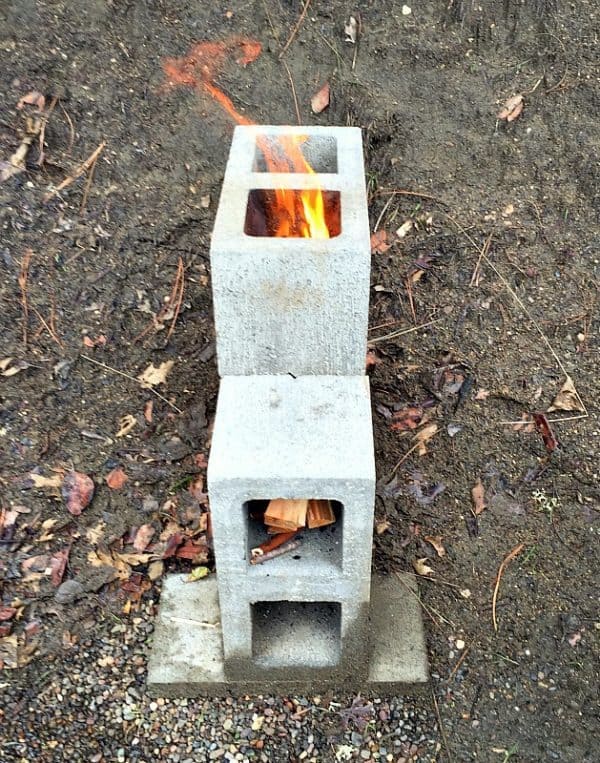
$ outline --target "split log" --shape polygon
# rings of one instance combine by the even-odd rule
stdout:
[[[317,528],[331,524],[336,521],[334,512],[331,505],[331,501],[323,499],[312,499],[308,501],[307,518],[307,524],[309,528]]]
[[[266,525],[274,528],[278,528],[283,531],[295,531],[305,526],[308,506],[308,500],[304,499],[295,500],[289,499],[272,499],[269,503],[265,512],[264,520]]]

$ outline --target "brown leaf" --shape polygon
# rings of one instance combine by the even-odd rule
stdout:
[[[390,425],[390,429],[397,431],[414,430],[420,425],[423,415],[423,410],[422,406],[409,406],[396,412],[392,416],[392,422]]]
[[[208,560],[208,548],[205,540],[203,538],[195,541],[190,539],[186,540],[183,544],[178,547],[174,555],[178,558],[189,559],[195,564],[200,564]]]
[[[69,546],[54,554],[50,561],[51,577],[51,581],[54,587],[59,586],[62,581],[68,560],[70,551],[70,546]]]
[[[427,452],[427,448],[426,446],[429,441],[438,431],[438,425],[435,423],[431,423],[424,427],[415,434],[414,439],[416,441],[418,454],[423,457]]]
[[[548,412],[557,411],[569,411],[584,412],[585,409],[575,387],[574,383],[570,376],[567,376],[565,382],[552,402],[551,406],[548,408]]]
[[[498,112],[497,117],[499,119],[504,119],[508,122],[512,122],[522,113],[524,106],[523,94],[516,94],[507,99],[504,104],[502,109]]]
[[[154,581],[158,579],[163,575],[164,571],[164,563],[160,560],[156,560],[149,564],[147,573],[150,580]]]
[[[372,234],[370,239],[371,253],[374,254],[382,254],[386,252],[391,248],[391,244],[387,243],[387,232],[382,229]]]
[[[131,567],[116,555],[98,549],[89,552],[87,558],[91,565],[95,567],[108,567],[113,569],[112,581],[116,578],[123,580],[129,579],[131,572]]]
[[[424,540],[432,545],[440,558],[446,555],[446,551],[443,545],[442,541],[443,539],[441,535],[436,536],[424,535]]]
[[[41,113],[45,107],[45,98],[43,94],[38,91],[34,90],[21,97],[16,106],[17,109],[21,110],[26,105],[33,105]]]
[[[149,400],[145,402],[143,414],[145,419],[147,423],[152,423],[153,419],[153,401]]]
[[[542,436],[545,447],[550,453],[554,451],[559,447],[559,443],[558,439],[554,433],[546,416],[541,413],[532,413],[536,428]]]
[[[17,608],[8,606],[0,606],[0,622],[6,621],[11,619],[17,612]]]
[[[173,360],[163,361],[157,368],[151,363],[137,378],[143,388],[151,388],[166,383],[166,378],[174,364]]]
[[[32,486],[36,488],[60,488],[63,483],[63,476],[57,473],[51,477],[44,477],[43,475],[32,472],[28,474],[28,479],[32,482]]]
[[[311,98],[311,108],[314,114],[318,114],[325,110],[329,106],[330,100],[330,86],[327,81]]]
[[[18,667],[18,641],[16,635],[11,635],[0,639],[0,669],[14,669]]]
[[[134,549],[139,552],[144,552],[149,543],[155,533],[155,529],[149,524],[142,524],[137,531],[133,543]]]
[[[94,492],[94,484],[91,478],[85,474],[75,471],[71,471],[65,475],[62,486],[62,495],[68,510],[73,516],[79,516],[82,512],[89,504],[92,499]]]
[[[477,481],[471,490],[473,503],[474,503],[474,513],[476,517],[481,514],[486,507],[485,498],[485,490],[480,478],[478,477]]]
[[[105,523],[101,521],[96,525],[87,529],[85,533],[86,540],[93,545],[97,545],[99,541],[103,538],[104,534],[105,527]]]
[[[378,356],[375,350],[371,349],[367,351],[366,358],[366,369],[367,371],[373,368],[382,363],[382,359]]]
[[[131,414],[126,414],[118,419],[119,429],[115,435],[115,437],[119,438],[124,436],[130,432],[135,426],[137,422],[136,418]]]
[[[489,397],[490,393],[490,391],[485,389],[479,389],[475,395],[474,399],[477,401],[485,400]]]
[[[433,568],[428,565],[427,562],[430,561],[426,558],[420,558],[412,561],[412,565],[415,571],[418,575],[427,576],[433,574],[434,572]]]
[[[106,482],[109,488],[114,489],[121,489],[128,480],[128,477],[124,471],[121,467],[115,467],[105,478]]]
[[[377,521],[375,527],[376,531],[376,535],[380,535],[386,532],[391,526],[391,524],[386,520]]]

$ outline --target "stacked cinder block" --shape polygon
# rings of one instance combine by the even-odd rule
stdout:
[[[364,373],[370,268],[369,232],[360,129],[355,128],[283,127],[237,127],[228,162],[211,247],[211,259],[219,371],[222,378],[208,470],[208,477],[222,630],[224,670],[227,681],[268,680],[309,681],[314,677],[338,680],[367,678],[368,663],[367,641],[375,475],[369,389]],[[256,236],[248,223],[254,194],[282,188],[293,189],[320,188],[335,207],[337,235],[327,239]],[[274,498],[329,499],[336,510],[336,523],[326,528],[303,532],[300,549],[260,565],[250,565],[250,550],[258,537],[252,508]],[[260,147],[291,135],[309,136],[301,145],[315,172],[266,172]]]

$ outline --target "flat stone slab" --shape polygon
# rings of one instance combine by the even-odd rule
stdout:
[[[428,667],[421,610],[416,594],[417,588],[413,576],[401,574],[385,578],[373,577],[371,595],[371,647],[369,679],[365,682],[349,683],[328,682],[321,678],[305,682],[270,679],[267,670],[263,680],[228,681],[224,672],[219,603],[216,576],[194,583],[186,583],[186,576],[172,575],[165,578],[149,661],[147,687],[149,694],[156,697],[190,697],[203,695],[214,696],[226,694],[241,695],[305,693],[335,689],[386,694],[414,693],[425,687],[428,681]],[[298,652],[308,647],[299,634]]]

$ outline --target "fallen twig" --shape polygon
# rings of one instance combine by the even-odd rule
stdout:
[[[183,259],[179,256],[177,270],[169,298],[167,302],[156,316],[153,316],[152,322],[132,340],[134,343],[140,340],[148,334],[154,327],[157,331],[161,329],[164,322],[170,319],[171,321],[166,340],[168,342],[173,333],[175,326],[181,307],[183,297],[185,282],[184,274],[185,270],[184,266]]]
[[[423,198],[437,202],[445,206],[449,206],[448,204],[438,197],[422,192],[417,192],[401,189],[380,189],[374,192],[373,196],[382,195],[402,195],[414,197]]]
[[[500,583],[503,574],[506,567],[510,562],[513,559],[524,549],[525,543],[521,543],[514,548],[513,548],[500,564],[497,575],[492,600],[492,617],[494,629],[496,632],[498,628],[496,613],[496,606]]]
[[[130,380],[141,386],[140,380],[127,373],[107,365],[88,356],[81,353],[80,357],[85,360],[106,370],[121,376]],[[152,387],[147,387],[143,389],[147,389],[172,408],[172,409],[181,414],[183,411],[169,400],[160,394],[157,390]]]
[[[294,39],[306,15],[308,8],[310,4],[311,0],[305,0],[305,4],[297,22],[292,31],[279,56],[280,61],[287,51]]]
[[[104,140],[83,162],[54,189],[45,194],[43,201],[45,204],[62,190],[70,185],[90,168],[94,164],[106,145]]]
[[[40,122],[39,141],[39,155],[37,163],[39,167],[44,163],[45,155],[44,150],[45,130],[49,119],[58,101],[58,96],[54,96],[47,110],[43,112]]]
[[[479,286],[480,271],[482,259],[487,255],[491,242],[494,233],[490,233],[483,246],[480,251],[478,259],[471,278],[469,286]]]
[[[300,540],[292,540],[272,550],[261,555],[253,556],[250,560],[251,565],[263,564],[265,562],[295,550],[302,545]]]
[[[438,318],[422,324],[405,329],[401,329],[397,331],[392,332],[383,336],[373,338],[368,340],[368,345],[370,345],[416,331],[422,329],[439,322],[443,319],[442,318]]]
[[[448,741],[443,724],[441,718],[437,701],[433,688],[432,689],[432,697],[436,714],[437,722],[438,727],[443,741],[446,753],[446,757],[448,761],[448,763],[452,763],[453,759],[450,749]]]
[[[464,661],[470,650],[473,644],[473,642],[466,647],[465,647],[459,659],[456,663],[454,667],[449,675],[447,680],[450,681],[456,673]]]
[[[21,292],[21,302],[23,310],[23,343],[25,347],[27,347],[28,339],[28,321],[29,315],[27,295],[27,286],[30,260],[33,254],[33,250],[29,248],[26,249],[22,259],[18,280],[18,284]]]
[[[285,68],[289,79],[294,102],[297,119],[298,124],[301,125],[302,121],[300,113],[299,104],[292,75],[286,60],[281,61]]]
[[[47,330],[51,338],[62,348],[64,348],[64,344],[53,329],[51,325],[48,324],[39,311],[34,305],[32,308],[43,327]]]

